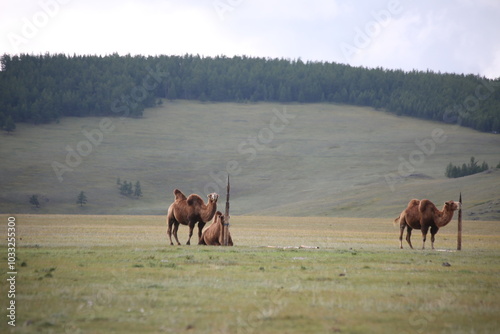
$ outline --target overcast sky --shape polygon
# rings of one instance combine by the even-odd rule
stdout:
[[[173,55],[196,54],[207,56],[224,55],[228,56],[241,55],[276,58],[283,58],[346,63],[357,66],[410,70],[426,70],[483,75],[490,78],[500,78],[500,0],[464,0],[446,1],[424,0],[302,0],[146,0],[0,0],[0,53],[15,54],[19,53],[112,54]]]

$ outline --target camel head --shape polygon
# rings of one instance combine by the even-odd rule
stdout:
[[[213,202],[216,203],[218,199],[219,195],[216,193],[211,193],[207,195],[209,202]]]
[[[450,211],[452,211],[459,210],[461,207],[461,203],[459,202],[453,201],[449,201],[444,203],[446,209]]]

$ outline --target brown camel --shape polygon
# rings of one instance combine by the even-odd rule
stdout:
[[[431,230],[431,237],[432,249],[434,249],[434,245],[435,235],[438,231],[440,227],[446,226],[452,219],[454,211],[460,208],[460,203],[452,201],[445,202],[444,206],[442,211],[439,211],[431,201],[424,199],[420,201],[416,199],[412,199],[409,203],[407,207],[394,222],[396,224],[399,220],[400,228],[400,247],[402,250],[402,237],[405,228],[408,228],[407,232],[406,239],[410,247],[413,249],[411,241],[411,233],[413,229],[418,229],[422,230],[423,244],[422,250],[425,248],[426,235],[430,227]]]
[[[419,203],[420,205],[420,200],[416,199],[412,199],[408,204],[406,209],[402,211],[399,217],[394,220],[394,224],[397,224],[399,220],[400,228],[400,234],[399,238],[400,242],[400,248],[403,249],[403,245],[402,241],[405,228],[407,228],[406,240],[411,248],[413,248],[411,241],[411,235],[413,229],[421,229],[420,222],[420,215],[418,209]]]
[[[217,211],[210,226],[204,231],[201,238],[199,242],[200,245],[212,245],[219,246],[224,244],[224,237],[223,233],[224,229],[224,215],[219,211]],[[233,246],[231,235],[228,228],[227,232],[228,234],[228,245]]]
[[[170,240],[170,244],[173,245],[172,238],[172,225],[173,227],[173,234],[178,245],[180,245],[177,235],[179,224],[181,224],[189,226],[189,237],[186,244],[190,246],[190,240],[193,233],[194,226],[198,223],[198,236],[201,241],[202,230],[206,223],[212,219],[215,214],[217,207],[218,193],[212,193],[207,195],[209,203],[205,204],[201,197],[195,194],[192,194],[187,198],[179,189],[174,189],[175,200],[168,209],[167,220],[168,227],[167,232]]]
[[[443,209],[440,212],[433,203],[426,199],[421,200],[418,208],[420,215],[420,222],[422,234],[423,241],[423,245],[422,250],[425,246],[426,237],[429,227],[431,232],[431,244],[433,250],[434,248],[435,234],[438,232],[439,228],[446,226],[453,218],[454,211],[460,209],[461,205],[461,202],[449,201],[444,203]]]

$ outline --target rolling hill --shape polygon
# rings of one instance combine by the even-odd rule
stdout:
[[[194,192],[204,195],[214,191],[221,195],[220,201],[224,201],[227,172],[231,172],[231,213],[237,215],[322,216],[395,218],[411,198],[429,198],[437,204],[455,198],[462,192],[464,200],[464,215],[469,219],[500,220],[500,170],[492,169],[483,173],[456,179],[447,179],[443,174],[448,163],[461,164],[469,161],[471,156],[494,167],[500,162],[500,136],[451,125],[398,116],[369,108],[335,104],[207,103],[180,100],[166,101],[161,106],[145,110],[141,119],[96,117],[78,118],[64,118],[58,123],[39,125],[19,124],[13,134],[2,133],[0,171],[0,213],[135,214],[163,215],[173,199],[173,189],[178,188],[187,194]],[[140,199],[119,195],[117,178],[133,182],[140,181],[143,193]],[[88,198],[87,206],[76,206],[76,197],[83,190]],[[27,201],[32,194],[39,194],[41,208],[33,208]]]

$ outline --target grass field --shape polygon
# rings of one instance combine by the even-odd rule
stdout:
[[[203,103],[191,101],[165,101],[162,106],[146,110],[142,119],[108,119],[102,131],[103,117],[64,118],[58,123],[41,125],[19,124],[12,136],[1,132],[0,157],[0,213],[73,214],[140,214],[163,215],[173,199],[172,191],[177,187],[187,194],[196,193],[204,196],[213,190],[223,194],[227,172],[232,171],[232,213],[240,215],[363,217],[391,218],[398,215],[411,198],[428,198],[440,205],[447,200],[457,200],[461,191],[464,198],[464,216],[470,219],[500,220],[500,170],[457,179],[445,179],[444,172],[448,163],[460,164],[468,162],[471,156],[494,167],[500,162],[500,135],[482,133],[453,125],[402,117],[369,108],[336,104],[218,103]],[[138,200],[119,195],[116,178],[133,182],[140,181],[144,196]],[[27,199],[33,194],[40,194],[41,208],[33,209]],[[76,197],[83,190],[89,199],[84,207],[76,206]],[[59,180],[51,165],[55,162],[67,167]],[[71,150],[81,152],[80,161],[67,157]],[[84,133],[93,133],[96,144],[91,143]],[[433,131],[440,131],[438,143],[432,138]]]
[[[17,261],[18,272],[16,286],[17,324],[15,328],[8,326],[4,315],[0,324],[0,332],[5,333],[456,333],[497,333],[500,325],[500,222],[464,220],[463,251],[456,252],[456,218],[436,235],[436,251],[399,249],[398,230],[389,219],[235,216],[231,220],[231,231],[236,247],[172,246],[167,245],[164,216],[26,215],[16,215]],[[0,294],[5,314],[7,287],[2,283]],[[186,243],[188,229],[183,225],[179,232],[180,241]],[[6,235],[7,215],[0,215],[2,235]],[[414,245],[421,246],[419,231],[412,236]],[[286,248],[299,245],[315,246],[319,249]],[[1,255],[3,269],[8,257]],[[0,243],[5,251],[5,237]]]

